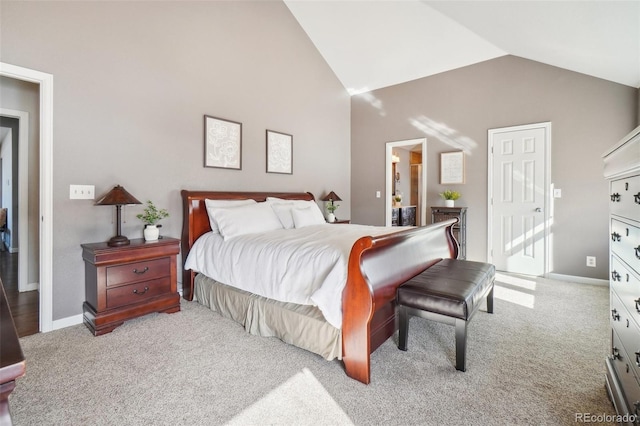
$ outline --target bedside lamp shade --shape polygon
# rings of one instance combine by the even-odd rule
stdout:
[[[334,201],[342,201],[340,197],[332,191],[330,193],[325,196],[322,200],[323,201],[329,201],[333,204]]]
[[[123,205],[136,204],[140,204],[142,203],[129,193],[121,185],[116,185],[114,188],[96,202],[95,205],[115,205],[117,214],[116,225],[116,236],[113,237],[106,243],[110,246],[120,246],[129,245],[130,243],[129,239],[125,236],[121,235],[121,208]]]

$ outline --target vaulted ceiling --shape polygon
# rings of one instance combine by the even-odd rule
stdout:
[[[473,1],[363,0],[359,1],[285,0],[287,6],[345,87],[353,94],[393,85],[510,54],[634,87],[640,87],[640,0],[619,1]]]

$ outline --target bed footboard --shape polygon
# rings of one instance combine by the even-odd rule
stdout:
[[[459,247],[452,234],[452,227],[459,219],[454,219],[427,226],[376,237],[363,237],[356,241],[350,253],[347,282],[343,295],[343,361],[348,376],[366,384],[370,383],[370,354],[389,338],[396,331],[395,308],[396,290],[398,286],[422,272],[443,258],[457,258]]]

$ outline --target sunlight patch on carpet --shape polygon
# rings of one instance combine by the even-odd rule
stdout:
[[[296,374],[228,422],[227,425],[267,424],[276,425],[284,424],[309,425],[327,424],[336,425],[353,425],[353,423],[322,385],[308,369],[304,368],[301,372]]]

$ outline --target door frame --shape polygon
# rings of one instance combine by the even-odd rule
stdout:
[[[19,80],[35,83],[39,85],[40,132],[39,137],[40,171],[39,194],[40,209],[39,214],[40,223],[39,230],[39,239],[40,243],[39,254],[40,258],[39,273],[40,290],[39,295],[40,301],[39,328],[41,332],[47,332],[53,330],[53,291],[52,278],[53,214],[53,160],[53,75],[34,70],[0,62],[0,75]]]
[[[29,148],[29,112],[3,108],[0,107],[0,116],[13,118],[18,120],[18,176],[18,221],[19,251],[22,255],[19,254],[18,269],[18,292],[37,290],[38,288],[34,285],[29,285],[28,280],[28,260],[29,246],[28,209],[29,205],[28,188],[29,164],[28,158]]]
[[[543,196],[544,204],[543,210],[544,214],[543,221],[544,225],[543,242],[544,251],[543,260],[543,276],[547,276],[550,270],[551,249],[550,240],[550,228],[553,215],[553,200],[551,196],[553,192],[553,185],[551,182],[551,162],[552,122],[542,122],[530,124],[499,128],[489,129],[487,145],[488,159],[487,179],[488,183],[487,218],[487,263],[493,263],[493,203],[493,174],[494,170],[493,151],[493,139],[494,135],[506,132],[528,130],[539,128],[545,129],[544,147],[545,151],[544,158],[544,181],[543,188],[544,192]]]
[[[422,174],[421,178],[423,183],[421,196],[422,201],[419,212],[422,226],[426,224],[427,179],[427,138],[419,138],[417,139],[403,140],[386,143],[385,172],[385,226],[391,226],[392,220],[392,202],[391,197],[392,185],[390,177],[392,173],[392,152],[393,148],[420,145],[422,145]]]

